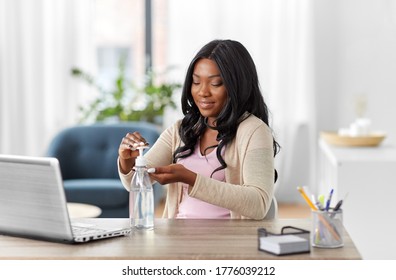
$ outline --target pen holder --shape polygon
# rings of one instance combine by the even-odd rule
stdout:
[[[311,244],[313,247],[328,248],[336,248],[344,246],[343,239],[343,215],[342,210],[333,211],[312,211],[312,223],[311,240]]]

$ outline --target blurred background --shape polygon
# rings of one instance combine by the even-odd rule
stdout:
[[[396,1],[390,0],[162,0],[0,0],[0,153],[39,156],[44,154],[51,140],[60,130],[80,123],[98,121],[93,117],[84,119],[82,115],[103,93],[111,90],[120,74],[131,86],[131,91],[124,94],[133,100],[133,91],[147,86],[148,73],[155,73],[151,78],[157,83],[182,83],[188,65],[198,49],[212,39],[231,39],[239,41],[247,47],[256,64],[264,97],[271,112],[271,124],[276,138],[282,148],[276,159],[276,166],[279,172],[276,195],[280,202],[302,202],[295,186],[306,185],[314,190],[317,183],[318,141],[320,131],[337,129],[347,126],[359,116],[370,118],[374,129],[386,132],[387,137],[382,145],[395,144],[396,130],[394,123],[396,116]],[[182,116],[179,107],[180,89],[175,87],[172,98],[178,108],[167,107],[158,125],[163,129]],[[81,71],[87,76],[72,74],[72,68]],[[142,105],[135,102],[131,110]]]

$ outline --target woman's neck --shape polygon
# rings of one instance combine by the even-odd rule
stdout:
[[[209,116],[206,120],[206,123],[209,128],[215,128],[216,126],[216,118],[210,117]]]
[[[207,154],[211,152],[218,144],[217,138],[218,132],[215,130],[208,128],[207,128],[203,134],[200,139],[200,148],[201,154]],[[213,148],[208,148],[211,147]]]

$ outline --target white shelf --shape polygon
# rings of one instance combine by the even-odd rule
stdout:
[[[330,188],[334,188],[334,202],[347,196],[343,205],[344,215],[344,225],[364,259],[396,259],[396,242],[393,237],[396,231],[396,147],[388,145],[381,145],[377,147],[340,147],[330,145],[319,139],[319,192],[327,194]]]

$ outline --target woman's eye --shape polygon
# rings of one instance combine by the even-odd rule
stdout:
[[[200,83],[196,81],[193,81],[192,84],[197,85]]]
[[[217,87],[219,87],[223,85],[223,83],[221,82],[217,83],[212,83],[212,86]]]

